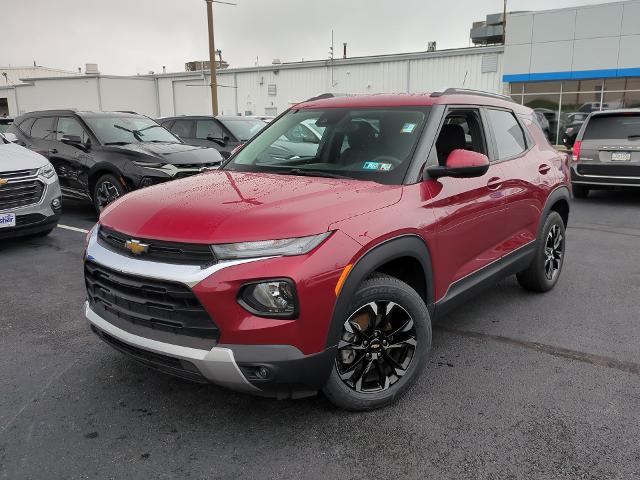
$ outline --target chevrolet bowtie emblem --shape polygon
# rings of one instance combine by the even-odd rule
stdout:
[[[6,179],[0,178],[0,186],[4,185],[8,183],[8,179]]]
[[[137,240],[129,240],[125,242],[125,246],[132,254],[136,255],[140,255],[147,252],[150,245],[141,243]]]

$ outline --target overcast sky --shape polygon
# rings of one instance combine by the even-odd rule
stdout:
[[[342,53],[342,42],[347,42],[349,56],[356,56],[426,50],[427,41],[436,40],[438,49],[469,46],[469,32],[472,22],[484,19],[485,14],[502,12],[502,0],[232,0],[237,6],[214,4],[216,47],[223,50],[223,58],[235,67],[255,65],[257,56],[260,64],[267,64],[277,57],[284,62],[327,58],[331,39],[331,28],[335,31],[336,57]],[[170,71],[183,71],[185,61],[208,59],[206,8],[204,0],[0,0],[3,14],[0,22],[4,46],[0,54],[0,66],[33,64],[75,70],[86,63],[98,63],[103,74],[131,74],[161,71],[163,65]],[[509,10],[538,10],[588,4],[604,3],[608,0],[509,0]]]

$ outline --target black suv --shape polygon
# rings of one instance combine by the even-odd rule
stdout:
[[[250,117],[236,116],[179,116],[157,119],[158,123],[169,130],[186,143],[191,145],[212,147],[219,151],[224,158],[228,158],[233,150],[250,139],[268,124],[262,120]]]
[[[626,187],[640,187],[640,109],[627,109],[591,113],[582,126],[573,145],[571,172],[571,179],[574,196],[581,198],[586,197],[591,189],[596,189]]]
[[[63,195],[67,197],[91,200],[98,211],[128,191],[195,174],[207,168],[216,168],[222,161],[221,155],[214,149],[187,145],[153,120],[145,116],[133,113],[111,112],[95,112],[67,110],[49,110],[29,113],[16,118],[9,131],[17,135],[19,143],[45,156],[53,165],[58,175]]]

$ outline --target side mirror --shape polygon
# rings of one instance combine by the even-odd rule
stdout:
[[[9,132],[5,132],[0,134],[7,143],[17,143],[19,139],[18,138],[14,133]]]
[[[432,166],[427,168],[427,172],[431,178],[447,177],[462,178],[471,178],[483,176],[488,171],[489,165],[489,160],[486,155],[471,151],[460,149],[456,149],[451,152],[447,158],[445,166]]]
[[[68,145],[79,146],[83,145],[81,137],[76,135],[64,135],[61,139],[60,141]]]

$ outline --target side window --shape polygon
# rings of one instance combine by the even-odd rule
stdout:
[[[189,120],[176,120],[172,128],[171,127],[171,132],[177,135],[182,138],[193,138],[192,131],[192,126],[193,122]]]
[[[221,127],[217,123],[212,120],[196,120],[196,138],[201,139],[215,138],[216,139],[223,139],[225,135]]]
[[[444,166],[449,155],[454,150],[458,149],[469,150],[487,155],[485,138],[479,112],[475,110],[454,110],[447,114],[440,132],[436,141],[436,150],[439,165]]]
[[[496,142],[497,151],[499,160],[510,158],[519,155],[527,149],[525,137],[521,127],[512,113],[507,111],[499,110],[489,109],[488,114],[493,130]]]
[[[85,130],[79,122],[75,118],[71,117],[59,117],[56,132],[56,140],[61,140],[63,136],[69,135],[73,135],[77,136],[81,138],[82,143],[86,143],[88,139],[88,136]]]
[[[53,117],[42,117],[36,119],[31,129],[30,135],[36,138],[48,140],[52,140],[55,138],[55,134],[53,126],[55,118]]]

